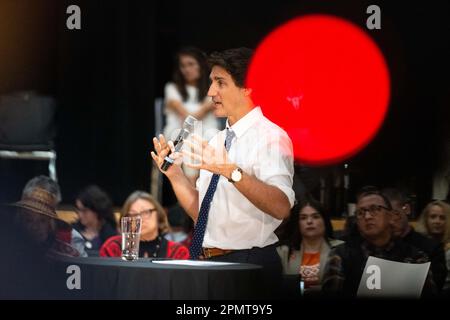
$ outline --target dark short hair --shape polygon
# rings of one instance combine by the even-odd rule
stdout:
[[[356,199],[358,203],[362,198],[373,195],[376,195],[382,198],[385,203],[387,208],[392,211],[392,206],[390,201],[384,193],[382,193],[380,189],[374,186],[364,186],[357,192]]]
[[[113,205],[112,201],[107,193],[98,186],[96,185],[90,185],[83,189],[78,195],[76,199],[80,201],[83,205],[85,207],[93,211],[97,216],[100,220],[104,220],[108,222],[115,228],[116,226],[116,221],[114,216]]]
[[[383,188],[381,192],[388,198],[390,202],[395,201],[397,201],[402,205],[409,203],[410,201],[409,197],[408,197],[404,191],[396,188]]]
[[[229,49],[221,52],[215,52],[211,53],[208,59],[208,62],[211,68],[215,66],[221,67],[227,71],[231,76],[237,86],[243,88],[245,87],[245,79],[247,74],[248,68],[251,58],[253,54],[253,50],[245,47]]]

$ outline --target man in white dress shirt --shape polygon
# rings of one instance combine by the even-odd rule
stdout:
[[[292,187],[294,170],[292,143],[286,132],[266,118],[262,113],[260,107],[254,105],[251,98],[251,88],[245,87],[245,78],[252,51],[244,47],[211,54],[209,61],[212,68],[210,75],[211,83],[208,93],[215,105],[214,112],[216,117],[227,117],[226,129],[218,133],[209,143],[196,136],[186,142],[190,147],[187,151],[183,151],[183,161],[187,165],[201,170],[195,189],[189,182],[178,165],[173,165],[166,171],[162,171],[169,179],[179,202],[196,224],[190,252],[192,258],[259,264],[263,266],[267,281],[276,280],[281,273],[281,262],[274,246],[278,240],[274,231],[289,214],[295,200],[295,195]],[[161,136],[153,139],[155,150],[151,155],[160,169],[166,155],[172,150],[171,157],[180,159],[180,155],[174,152],[173,143]]]

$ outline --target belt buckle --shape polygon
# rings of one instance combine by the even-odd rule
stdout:
[[[209,249],[210,248],[203,248],[203,252],[205,257],[207,258],[211,258],[211,253]]]

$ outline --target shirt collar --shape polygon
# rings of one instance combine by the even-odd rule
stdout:
[[[241,137],[245,132],[248,129],[263,116],[261,109],[258,105],[257,107],[255,107],[243,117],[230,127],[228,120],[228,118],[226,122],[226,127],[227,129],[231,129],[235,134],[237,138]]]

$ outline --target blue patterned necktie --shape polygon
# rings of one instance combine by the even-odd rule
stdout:
[[[190,249],[190,259],[197,259],[202,252],[202,246],[207,223],[209,210],[220,176],[219,174],[213,174],[209,185],[201,205],[198,217],[197,222],[194,229],[194,233],[191,244]],[[227,128],[226,134],[225,145],[226,150],[229,151],[231,144],[232,140],[236,134]]]

